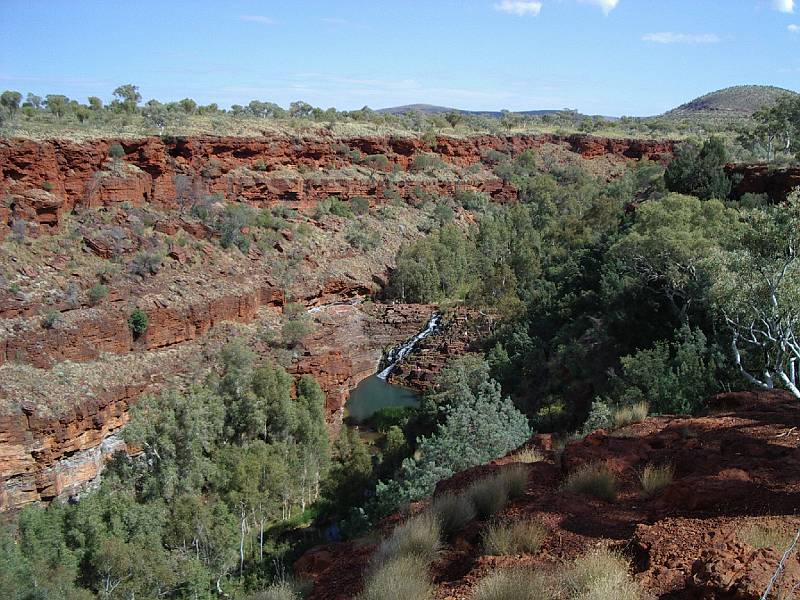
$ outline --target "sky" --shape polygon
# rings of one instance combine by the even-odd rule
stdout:
[[[350,109],[428,103],[474,110],[524,110],[574,108],[588,114],[647,116],[660,113],[710,91],[735,84],[768,84],[800,91],[800,0],[261,0],[0,0],[0,88],[40,94],[61,93],[85,102],[90,94],[109,100],[114,89],[125,82],[138,85],[145,100],[175,101],[188,96],[203,104],[215,102],[224,107],[257,99],[285,105],[299,99],[324,108]]]

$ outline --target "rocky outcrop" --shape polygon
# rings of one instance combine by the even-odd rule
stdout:
[[[88,398],[78,406],[56,417],[39,416],[34,406],[24,404],[20,413],[0,416],[0,511],[22,506],[32,502],[52,499],[58,496],[75,494],[99,476],[106,458],[123,445],[121,440],[114,436],[128,420],[128,406],[147,388],[146,384],[108,387],[99,397]]]
[[[216,324],[223,322],[247,323],[254,320],[260,308],[266,306],[283,306],[283,292],[277,287],[266,284],[261,287],[250,288],[198,298],[182,306],[171,305],[164,297],[152,296],[140,299],[134,304],[146,312],[148,319],[147,330],[139,337],[134,336],[128,323],[132,306],[110,303],[109,308],[96,308],[80,311],[73,317],[69,316],[53,327],[45,328],[35,319],[20,323],[16,332],[13,327],[0,342],[0,365],[9,360],[21,361],[39,368],[48,368],[63,360],[83,362],[96,359],[103,353],[121,354],[136,351],[146,351],[194,340],[206,333]]]
[[[217,194],[262,205],[283,201],[305,207],[333,193],[346,198],[361,195],[382,199],[389,190],[406,198],[417,188],[444,196],[458,189],[473,189],[489,193],[495,200],[508,201],[515,197],[514,189],[492,175],[481,180],[404,181],[402,176],[391,182],[384,175],[393,170],[407,171],[416,154],[433,152],[454,165],[467,166],[480,163],[488,150],[498,150],[512,155],[549,144],[560,145],[587,158],[607,155],[622,159],[662,160],[672,152],[672,142],[597,138],[585,135],[541,135],[440,137],[432,145],[419,138],[388,137],[337,139],[323,137],[307,138],[280,136],[251,138],[199,136],[188,138],[98,139],[86,144],[62,140],[38,141],[17,139],[0,141],[0,196],[11,198],[2,215],[5,228],[12,219],[20,219],[51,227],[57,226],[59,215],[78,206],[94,206],[123,202],[151,202],[171,208],[204,194]],[[376,169],[366,175],[341,174],[341,170],[354,166],[357,155],[385,154],[388,168]],[[108,160],[108,148],[117,142],[124,148],[124,158]]]
[[[726,171],[734,183],[731,196],[737,199],[747,193],[768,195],[773,202],[783,202],[793,190],[800,188],[800,167],[775,168],[766,164],[730,164],[726,166]]]

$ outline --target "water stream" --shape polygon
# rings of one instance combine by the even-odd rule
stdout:
[[[389,375],[398,363],[408,355],[420,341],[438,329],[442,321],[442,316],[438,313],[434,313],[426,325],[426,327],[412,338],[400,346],[391,350],[384,362],[387,365],[377,375],[378,378],[386,380]]]
[[[420,397],[413,391],[407,388],[391,384],[386,379],[399,362],[409,355],[420,341],[437,330],[441,326],[442,318],[440,314],[434,313],[427,323],[424,329],[403,344],[391,350],[382,363],[380,372],[360,382],[358,386],[350,393],[347,403],[347,413],[349,418],[358,423],[363,422],[380,410],[389,407],[418,406]]]

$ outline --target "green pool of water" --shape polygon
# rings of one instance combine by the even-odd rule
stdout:
[[[392,407],[419,406],[419,396],[409,389],[390,384],[374,375],[362,381],[351,393],[346,405],[348,417],[357,423],[361,423],[383,408]]]

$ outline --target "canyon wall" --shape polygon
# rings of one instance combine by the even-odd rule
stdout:
[[[0,208],[0,238],[15,219],[51,228],[57,227],[61,215],[78,207],[128,202],[132,205],[151,203],[173,209],[202,194],[221,194],[228,199],[244,201],[261,206],[281,201],[304,208],[332,194],[346,199],[360,195],[382,200],[390,189],[392,194],[407,198],[418,188],[441,195],[451,194],[457,189],[472,189],[488,193],[495,201],[510,201],[516,197],[515,189],[495,176],[432,180],[388,176],[407,172],[416,155],[433,152],[447,162],[462,167],[480,163],[490,149],[512,154],[555,144],[587,158],[611,156],[621,159],[661,160],[672,153],[673,143],[646,140],[597,138],[585,135],[543,135],[484,136],[460,138],[440,137],[432,145],[419,138],[393,137],[370,137],[346,139],[285,137],[261,138],[215,137],[169,138],[151,137],[135,140],[98,139],[83,143],[61,140],[39,141],[17,139],[0,141],[0,195],[8,200]],[[384,155],[387,161],[367,174],[348,172],[363,156]],[[119,143],[124,151],[124,160],[109,160],[109,147]]]
[[[766,164],[731,164],[726,166],[726,172],[732,177],[734,184],[731,196],[737,199],[746,193],[761,194],[766,194],[774,201],[779,202],[785,200],[793,190],[800,188],[800,166],[776,168]]]
[[[104,460],[123,444],[118,433],[129,419],[129,408],[141,394],[154,392],[213,359],[223,339],[246,334],[258,346],[258,333],[243,334],[237,327],[275,327],[287,299],[287,288],[272,275],[277,263],[285,260],[282,247],[270,256],[253,247],[241,256],[221,249],[202,222],[185,218],[184,205],[208,194],[265,208],[278,202],[307,210],[329,195],[368,197],[372,202],[415,197],[420,191],[448,196],[460,189],[482,190],[498,203],[516,200],[516,189],[492,174],[486,151],[495,150],[512,155],[545,147],[587,158],[623,162],[629,159],[663,160],[672,150],[672,143],[573,136],[537,135],[458,138],[440,137],[432,144],[416,138],[221,138],[209,137],[126,140],[102,139],[89,142],[0,140],[0,240],[13,231],[14,223],[27,223],[22,241],[9,245],[1,279],[11,271],[24,288],[0,288],[0,511],[77,493],[99,477]],[[327,393],[327,417],[333,432],[341,423],[348,391],[375,370],[383,352],[415,334],[429,318],[434,307],[423,305],[386,305],[358,302],[380,289],[398,246],[407,239],[403,224],[368,257],[359,258],[350,246],[323,248],[314,240],[299,264],[290,299],[314,310],[315,331],[302,342],[288,368],[292,374],[313,374]],[[71,282],[84,291],[97,279],[97,262],[121,265],[155,236],[172,239],[182,229],[191,239],[185,248],[169,242],[167,267],[154,277],[117,276],[101,303],[50,294]],[[428,340],[418,361],[397,371],[395,376],[412,386],[424,388],[449,354],[467,351],[462,324],[477,322],[461,314],[458,326]],[[453,168],[429,177],[411,168],[415,156],[432,152]],[[156,207],[160,212],[146,236],[129,207]],[[133,307],[144,309],[150,319],[146,332],[136,338],[127,323]],[[121,254],[104,235],[112,227],[125,231],[129,245]],[[123,210],[103,212],[115,220],[106,224],[77,210],[103,206]],[[347,225],[315,222],[320,235],[333,240]],[[74,215],[72,241],[55,239],[67,215]],[[385,155],[374,170],[365,167],[364,155]],[[123,160],[109,159],[109,148],[118,142],[124,150]],[[292,246],[292,232],[281,230],[278,245]],[[57,325],[43,326],[45,311],[57,312]]]

